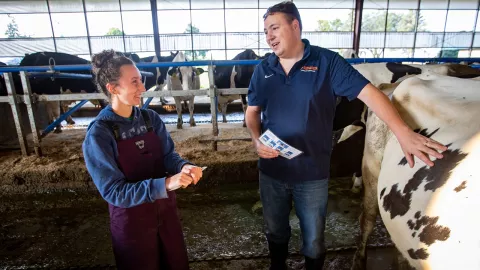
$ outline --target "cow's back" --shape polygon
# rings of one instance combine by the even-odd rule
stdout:
[[[378,196],[380,213],[387,229],[397,247],[416,269],[480,269],[480,260],[476,256],[480,251],[480,220],[476,214],[480,206],[480,169],[479,165],[480,155],[480,121],[473,120],[480,114],[480,81],[425,74],[405,80],[398,86],[393,95],[394,104],[407,124],[421,133],[448,146],[448,150],[443,152],[444,158],[436,161],[434,166],[430,168],[417,158],[414,168],[410,168],[395,136],[390,137],[385,147],[378,183]]]

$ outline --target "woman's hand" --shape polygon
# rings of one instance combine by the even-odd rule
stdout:
[[[185,188],[192,183],[193,179],[192,178],[189,174],[185,174],[183,171],[179,173],[170,177],[166,178],[165,182],[166,190],[170,191],[175,190],[181,187]]]
[[[195,184],[196,185],[203,175],[202,168],[188,164],[187,164],[182,167],[182,172],[188,175],[192,178],[193,184]]]

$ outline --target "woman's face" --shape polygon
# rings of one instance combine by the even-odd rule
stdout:
[[[137,67],[133,65],[123,65],[120,69],[120,78],[118,79],[118,83],[113,89],[114,94],[116,95],[120,102],[126,105],[135,106],[139,105],[141,100],[141,94],[146,91],[146,90],[142,82],[142,77]]]

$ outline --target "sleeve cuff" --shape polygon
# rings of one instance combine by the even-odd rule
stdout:
[[[187,164],[189,164],[193,166],[197,166],[196,165],[188,161],[184,160],[185,161],[180,162],[177,168],[177,173],[181,172],[183,166]]]
[[[365,79],[366,80],[359,80],[358,83],[358,87],[354,89],[352,94],[348,96],[347,97],[348,100],[351,101],[358,97],[358,96],[363,89],[368,85],[369,81]]]
[[[168,195],[166,190],[165,179],[167,178],[158,178],[152,180],[152,203],[154,200],[168,198]]]

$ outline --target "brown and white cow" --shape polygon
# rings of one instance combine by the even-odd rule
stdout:
[[[384,123],[373,113],[369,113],[366,125],[366,137],[362,168],[364,189],[363,211],[360,218],[361,238],[352,269],[365,269],[367,240],[373,229],[377,215],[379,212],[396,247],[411,266],[417,269],[480,269],[480,218],[476,214],[480,206],[480,122],[477,118],[480,114],[480,81],[475,79],[463,79],[442,75],[425,73],[405,80],[397,86],[393,93],[391,100],[401,116],[412,129],[447,146],[442,159],[434,160],[435,165],[431,168],[418,159],[412,169],[408,166],[402,150],[396,138]]]

